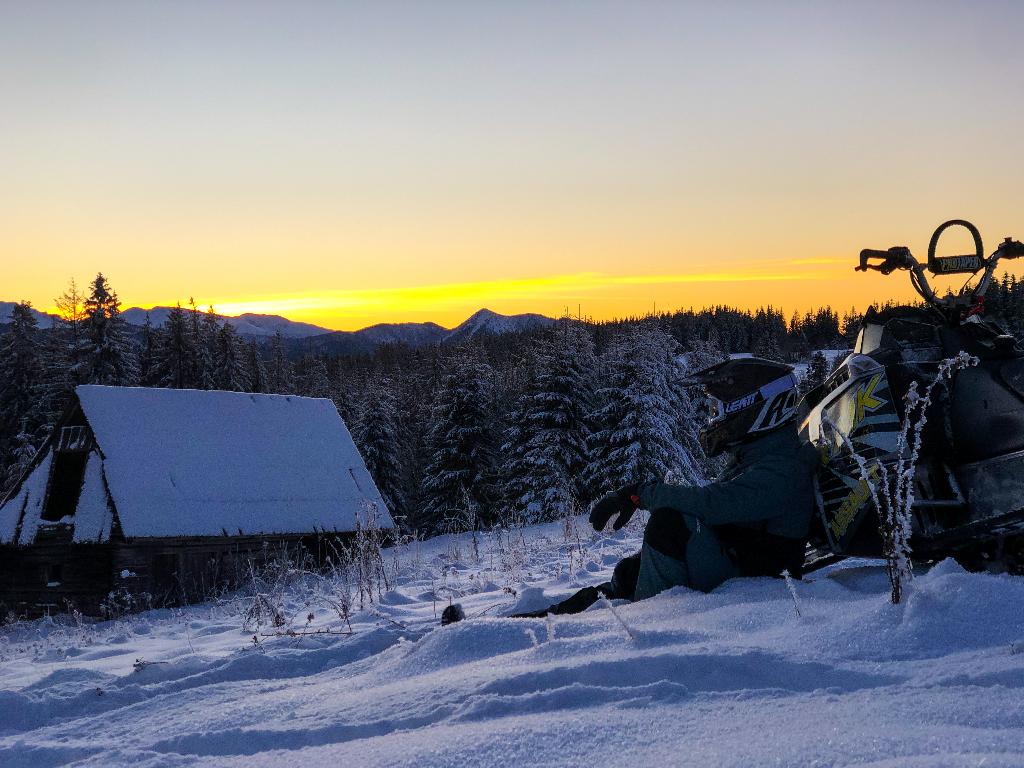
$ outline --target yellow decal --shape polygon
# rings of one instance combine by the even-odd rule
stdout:
[[[861,479],[859,483],[843,501],[829,526],[835,540],[841,539],[855,518],[857,513],[871,495],[869,484],[867,480]],[[880,470],[877,462],[868,470],[868,477],[873,485],[876,481]]]
[[[874,394],[876,388],[880,382],[882,374],[876,374],[868,383],[857,390],[853,404],[851,432],[864,420],[866,414],[874,411],[888,402]]]
[[[823,443],[819,446],[820,462],[822,466],[826,466],[830,463],[832,456],[832,452],[829,445],[825,443]]]

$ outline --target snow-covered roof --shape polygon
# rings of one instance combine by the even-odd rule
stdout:
[[[23,540],[31,540],[35,535],[36,527],[41,515],[52,457],[52,453],[47,453],[23,482],[15,495],[0,507],[0,543],[14,543],[19,521],[23,518],[30,520],[31,531],[22,530]]]
[[[110,523],[104,519],[101,488],[104,482],[126,538],[238,535],[354,530],[357,519],[376,512],[380,527],[393,527],[389,513],[333,402],[325,399],[212,391],[89,386],[78,386],[76,395],[95,438],[98,453],[90,457],[75,519],[75,541],[101,540],[110,534]],[[8,518],[6,507],[0,509],[0,521]],[[79,518],[87,531],[78,532]]]

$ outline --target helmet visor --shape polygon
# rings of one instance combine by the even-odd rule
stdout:
[[[707,402],[709,423],[714,423],[725,417],[726,413],[726,404],[721,400],[710,395],[706,395]]]

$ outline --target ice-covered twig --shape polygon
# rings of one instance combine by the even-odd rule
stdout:
[[[611,613],[612,615],[623,628],[630,640],[636,641],[635,634],[616,609],[610,600],[606,596],[602,595],[600,599],[603,606],[607,608]]]
[[[891,477],[889,469],[883,461],[877,461],[870,468],[867,460],[857,452],[850,439],[823,413],[822,425],[839,437],[857,465],[863,482],[867,485],[877,512],[892,590],[892,603],[901,602],[903,585],[913,579],[910,544],[912,517],[911,511],[915,500],[913,481],[922,445],[922,436],[935,387],[958,371],[976,365],[980,361],[962,350],[957,356],[939,362],[935,376],[921,395],[916,382],[911,382],[904,397],[905,407],[903,422],[896,444],[895,477]]]
[[[275,637],[296,637],[320,635],[340,635],[349,636],[355,634],[354,630],[338,630],[327,628],[312,630],[294,630],[290,629],[278,632],[259,632],[260,637],[268,638]]]
[[[377,618],[381,619],[395,626],[404,631],[408,631],[408,626],[396,620],[377,610],[371,609],[370,613]]]
[[[791,576],[787,568],[782,574],[793,601],[795,611],[798,618],[802,616],[799,599]]]

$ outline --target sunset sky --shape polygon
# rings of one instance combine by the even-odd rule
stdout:
[[[906,277],[862,276],[851,271],[859,248],[907,244],[923,258],[931,229],[947,218],[969,218],[980,226],[989,252],[1003,236],[1024,237],[1024,3],[454,2],[371,3],[132,2],[0,2],[0,300],[26,299],[47,310],[72,276],[82,282],[103,270],[127,305],[150,306],[194,298],[225,313],[268,312],[344,330],[384,321],[435,321],[452,326],[483,305],[501,313],[581,311],[594,318],[721,303],[750,307],[770,303],[790,312],[828,302],[840,309],[908,294]],[[961,251],[965,241],[950,237],[949,251]]]

